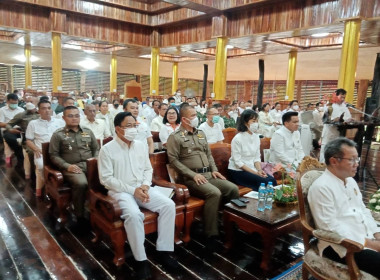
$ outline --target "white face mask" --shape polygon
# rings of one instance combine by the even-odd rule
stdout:
[[[195,118],[191,120],[187,118],[189,120],[190,124],[191,127],[196,128],[198,127],[199,121],[197,117],[195,117]]]
[[[136,137],[138,135],[138,131],[137,128],[129,128],[124,130],[124,137],[129,141],[133,141]]]
[[[257,123],[251,123],[249,129],[252,133],[254,133],[258,130],[259,124]]]
[[[97,102],[98,101],[101,101],[101,97],[96,97]]]
[[[299,108],[299,106],[298,105],[294,105],[293,108],[293,110],[298,110]]]
[[[54,104],[57,104],[58,102],[58,100],[52,100],[53,105]]]

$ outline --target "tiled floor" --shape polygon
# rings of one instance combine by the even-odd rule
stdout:
[[[135,274],[133,268],[133,257],[127,245],[126,250],[127,263],[117,270],[112,261],[113,255],[107,244],[103,243],[95,244],[91,242],[93,235],[90,226],[85,230],[79,231],[69,225],[59,231],[55,230],[55,222],[50,212],[46,207],[47,203],[42,199],[35,198],[33,189],[30,180],[24,180],[20,169],[6,168],[3,160],[0,160],[0,169],[0,279],[135,279]],[[300,259],[303,254],[303,246],[300,232],[284,236],[278,240],[273,256],[273,269],[266,275],[259,267],[261,256],[261,243],[259,235],[248,235],[243,232],[236,230],[237,243],[233,250],[226,252],[223,248],[221,241],[219,249],[212,259],[205,260],[201,257],[204,243],[201,224],[197,223],[193,228],[192,240],[189,244],[176,246],[175,251],[182,268],[175,273],[169,274],[165,272],[155,254],[155,234],[148,235],[145,244],[148,257],[152,267],[153,279],[267,279],[279,274]]]

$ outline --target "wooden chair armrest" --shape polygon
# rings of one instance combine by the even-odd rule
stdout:
[[[49,176],[53,176],[53,177],[57,184],[57,186],[62,185],[63,185],[63,174],[59,171],[48,166],[44,166],[45,176],[45,180],[48,181]]]
[[[188,200],[190,195],[188,190],[186,186],[180,184],[172,183],[163,179],[152,178],[152,184],[155,185],[159,186],[173,189],[175,191],[175,195],[173,199],[177,205],[181,205],[186,204]]]
[[[318,229],[313,231],[313,235],[319,239],[325,241],[343,246],[344,247],[350,252],[360,252],[364,247],[363,245],[359,243],[349,239],[346,239],[341,236],[337,233],[335,232]]]
[[[110,196],[101,194],[101,193],[90,190],[90,211],[96,211],[98,212],[104,217],[108,220],[112,222],[115,222],[119,220],[122,212],[119,206],[118,202],[111,197]]]

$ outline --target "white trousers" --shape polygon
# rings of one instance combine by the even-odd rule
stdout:
[[[121,218],[124,219],[124,226],[127,233],[127,237],[135,260],[140,261],[147,260],[144,246],[145,236],[143,220],[144,222],[144,214],[140,211],[139,207],[142,207],[151,211],[159,214],[158,219],[158,236],[156,244],[156,249],[159,251],[174,251],[174,241],[175,219],[176,212],[175,207],[175,203],[170,199],[166,197],[154,188],[150,188],[149,191],[150,201],[146,203],[142,203],[141,201],[134,198],[134,196],[128,193],[117,193],[112,191],[108,191],[108,195],[117,200],[122,211]]]
[[[324,124],[322,134],[322,139],[320,153],[320,160],[318,161],[325,163],[324,152],[326,144],[332,140],[333,140],[340,136],[340,134],[336,126],[334,126],[330,124]]]
[[[36,176],[36,189],[42,189],[44,185],[44,181],[43,158],[41,154],[41,157],[38,158],[34,157],[35,170]]]

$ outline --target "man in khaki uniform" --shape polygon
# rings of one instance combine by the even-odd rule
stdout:
[[[72,189],[74,212],[78,219],[83,218],[85,197],[87,186],[88,184],[86,176],[86,160],[89,158],[98,156],[98,145],[95,137],[91,130],[87,128],[79,127],[80,117],[79,109],[74,106],[67,106],[63,112],[63,118],[66,123],[66,127],[59,129],[53,133],[50,141],[49,150],[50,157],[53,163],[62,171],[65,181],[69,182]]]
[[[181,116],[181,127],[175,132],[170,135],[167,142],[167,151],[170,163],[177,171],[181,178],[181,183],[185,184],[189,189],[192,195],[205,199],[204,213],[205,233],[210,240],[211,250],[216,237],[218,234],[218,228],[217,224],[219,207],[222,196],[225,203],[240,196],[236,185],[230,182],[222,175],[218,171],[213,158],[205,135],[203,131],[197,130],[198,120],[196,111],[192,106],[186,105],[181,108],[180,114]]]

